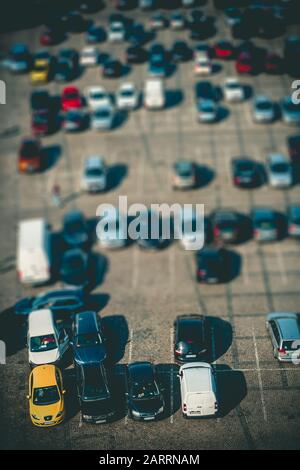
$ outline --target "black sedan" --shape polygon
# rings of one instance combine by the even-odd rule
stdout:
[[[263,174],[261,169],[259,165],[254,161],[248,158],[243,157],[237,158],[232,160],[232,172],[233,184],[238,187],[245,188],[249,188],[258,186],[263,183]]]
[[[213,284],[224,282],[228,279],[229,275],[229,254],[224,248],[205,247],[205,248],[196,253],[196,277],[199,282],[203,282]]]
[[[15,305],[15,314],[19,316],[27,316],[32,310],[47,309],[51,309],[52,312],[57,313],[74,314],[83,308],[85,300],[81,293],[77,291],[65,289],[60,290],[55,290],[39,294],[37,297],[27,297],[19,301]]]
[[[113,59],[109,59],[104,63],[102,71],[103,75],[103,77],[110,78],[116,78],[121,76],[123,67],[120,61]]]
[[[93,311],[83,311],[75,316],[73,331],[73,339],[71,343],[73,350],[75,365],[79,366],[82,365],[90,365],[103,363],[107,357],[107,350],[100,317]]]
[[[71,286],[81,290],[84,290],[87,286],[89,282],[89,263],[89,257],[87,253],[77,248],[66,251],[63,255],[60,270],[60,277],[64,285]]]
[[[211,330],[209,322],[207,318],[201,315],[193,314],[188,315],[182,315],[177,317],[174,323],[174,352],[175,360],[181,363],[206,359],[210,351],[211,343]]]
[[[193,53],[191,49],[189,47],[186,42],[179,40],[174,43],[172,48],[171,51],[171,55],[172,61],[176,63],[178,62],[182,62],[186,61],[191,60]]]
[[[83,214],[79,211],[73,210],[65,214],[63,223],[63,227],[62,236],[64,241],[68,246],[73,247],[82,247],[87,245],[89,240],[89,236],[87,224]]]
[[[219,209],[214,212],[211,217],[213,228],[213,232],[215,241],[220,241],[224,243],[233,243],[239,241],[240,231],[240,220],[238,214],[234,210],[228,209]]]
[[[139,46],[130,46],[126,51],[126,59],[127,63],[134,64],[138,64],[147,61],[148,57],[148,52],[143,48]]]
[[[159,387],[154,366],[149,362],[137,362],[128,365],[127,372],[127,390],[126,394],[127,398],[127,403],[129,415],[132,419],[144,421],[149,421],[158,418],[164,411],[165,405],[162,393]]]

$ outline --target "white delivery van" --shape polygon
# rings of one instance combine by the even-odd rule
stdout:
[[[184,417],[199,417],[216,415],[218,411],[217,387],[216,386],[215,374],[211,365],[203,362],[193,362],[182,365],[179,370],[179,374],[182,405],[182,412]]]
[[[144,88],[144,106],[148,109],[162,109],[165,105],[165,93],[164,84],[161,79],[154,78],[150,78],[146,80]]]
[[[42,284],[50,280],[51,274],[51,234],[49,224],[41,218],[19,221],[17,248],[17,272],[19,280],[22,284],[35,285]]]
[[[56,363],[60,361],[70,345],[68,335],[64,329],[59,329],[56,325],[54,320],[52,311],[48,309],[34,310],[29,314],[28,321],[28,326],[27,341],[29,358],[29,362],[31,366]]]

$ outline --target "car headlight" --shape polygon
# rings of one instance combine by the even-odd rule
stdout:
[[[133,410],[132,411],[133,416],[139,417],[140,415],[141,414],[137,411]]]
[[[58,418],[62,416],[63,414],[63,410],[59,412],[58,412],[56,416]]]
[[[164,407],[162,406],[161,406],[158,411],[158,413],[162,413],[164,411]]]
[[[31,415],[33,419],[38,420],[40,420],[40,418],[34,414]]]

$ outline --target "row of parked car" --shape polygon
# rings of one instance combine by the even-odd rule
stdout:
[[[16,314],[28,315],[27,339],[29,363],[32,369],[29,379],[29,411],[32,423],[37,426],[53,426],[62,422],[66,415],[64,377],[60,366],[67,351],[71,349],[75,370],[75,376],[77,392],[82,419],[88,423],[98,424],[108,422],[117,417],[117,409],[120,405],[120,385],[118,399],[114,392],[112,365],[109,360],[108,346],[102,319],[93,311],[83,311],[84,301],[75,293],[71,294],[65,291],[52,291],[30,300],[33,310],[24,312],[17,303]],[[222,412],[222,398],[219,393],[215,367],[211,364],[215,359],[216,337],[209,318],[201,315],[191,314],[178,316],[174,323],[174,338],[173,349],[175,362],[180,365],[177,376],[180,382],[181,408],[184,418],[197,417],[216,416]],[[125,372],[124,400],[128,415],[134,420],[149,421],[162,418],[167,410],[163,384],[154,365],[149,362],[137,362],[126,365]],[[281,362],[297,362],[300,358],[299,352],[300,328],[299,315],[287,312],[277,312],[267,315],[266,327],[271,339],[274,357]],[[55,316],[72,314],[72,325],[68,334],[62,323],[58,323]]]

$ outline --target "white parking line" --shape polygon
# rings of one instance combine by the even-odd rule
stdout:
[[[277,244],[276,246],[276,257],[279,270],[282,282],[282,283],[286,285],[287,283],[287,275],[286,271],[283,256],[280,248]]]
[[[173,424],[174,419],[173,415],[174,411],[174,373],[171,373],[170,376],[170,423]],[[172,326],[170,329],[170,362],[172,365],[173,361],[173,337],[174,333],[173,328]]]
[[[255,355],[257,370],[258,379],[260,391],[262,407],[263,411],[264,421],[267,422],[267,414],[266,409],[264,396],[263,387],[262,377],[260,367],[259,358],[257,346],[257,343],[255,335],[254,328],[253,329],[253,339]]]
[[[139,273],[139,248],[136,246],[134,246],[132,260],[133,258],[132,277],[132,289],[136,289],[138,285]]]

